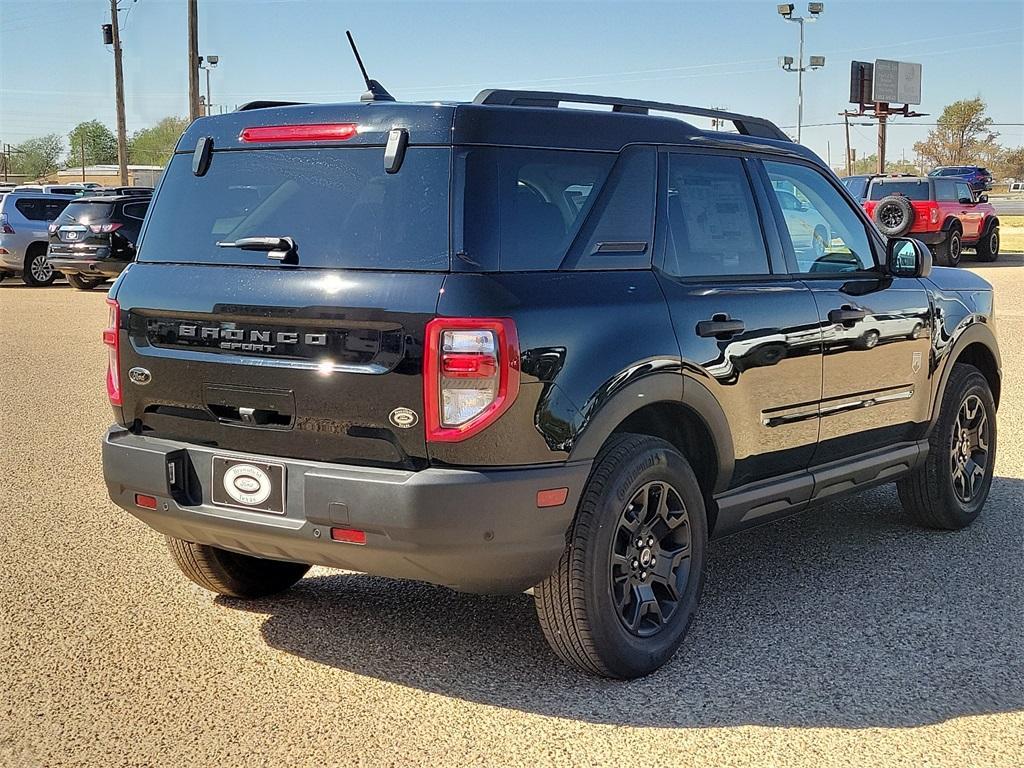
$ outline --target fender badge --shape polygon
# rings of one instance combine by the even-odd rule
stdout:
[[[128,377],[133,383],[141,386],[149,384],[152,380],[152,376],[149,370],[141,367],[134,367],[128,371]]]
[[[418,416],[416,412],[408,408],[402,407],[397,407],[389,414],[389,421],[396,427],[402,429],[407,429],[415,426],[418,422]]]
[[[914,352],[912,356],[912,369],[915,374],[920,371],[922,364],[922,352]]]

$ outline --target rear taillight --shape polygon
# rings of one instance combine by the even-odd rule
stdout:
[[[931,224],[936,224],[939,220],[939,208],[937,204],[933,202],[928,205],[929,211],[929,220]]]
[[[108,323],[103,332],[103,343],[108,346],[108,366],[106,378],[106,387],[108,396],[112,405],[118,406],[122,405],[122,394],[120,380],[119,351],[119,341],[120,311],[118,301],[111,299],[107,299],[108,309]]]
[[[438,318],[428,323],[426,330],[426,351],[424,365],[424,392],[427,441],[452,442],[465,439],[485,429],[510,407],[518,394],[520,377],[518,340],[514,322],[510,319]]]
[[[124,225],[121,223],[108,223],[104,224],[97,224],[89,225],[90,232],[97,234],[114,232]]]
[[[0,213],[0,233],[7,234],[15,234],[15,230],[10,226],[9,221],[8,215],[5,213]]]
[[[54,223],[50,223],[48,227],[48,234],[52,235],[56,234],[59,229],[59,225]]]

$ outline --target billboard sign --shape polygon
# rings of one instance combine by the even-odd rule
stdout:
[[[873,66],[872,62],[851,61],[850,91],[849,102],[855,104],[865,104],[872,102],[872,78]]]
[[[871,102],[881,102],[911,104],[917,105],[921,103],[921,91],[922,69],[920,64],[879,59],[874,62],[871,87]]]

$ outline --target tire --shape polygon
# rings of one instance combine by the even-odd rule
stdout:
[[[567,546],[555,571],[535,589],[535,601],[541,628],[553,651],[564,661],[584,671],[611,678],[632,679],[651,673],[667,662],[679,647],[692,621],[703,588],[707,527],[704,499],[689,463],[672,445],[660,439],[639,435],[622,435],[602,451],[596,461],[567,537]]]
[[[878,343],[880,339],[880,333],[876,330],[870,330],[857,340],[856,346],[861,349],[866,350],[873,349]]]
[[[102,284],[106,279],[101,277],[95,278],[88,278],[74,273],[65,275],[70,285],[79,290],[88,291]]]
[[[929,455],[923,465],[897,483],[898,494],[903,508],[908,517],[921,526],[938,529],[959,530],[971,524],[978,516],[990,490],[995,462],[997,442],[995,405],[988,382],[978,369],[966,364],[956,364],[947,383],[938,418],[929,440]],[[965,444],[961,427],[966,423],[969,429]],[[984,442],[983,452],[978,446]],[[975,472],[970,465],[980,468]]]
[[[955,267],[959,265],[962,257],[962,235],[958,229],[954,229],[950,231],[949,236],[945,242],[935,246],[934,250],[935,260],[940,266]]]
[[[889,237],[901,236],[909,231],[914,221],[915,213],[910,201],[902,195],[890,195],[881,199],[876,205],[872,217],[877,227],[881,233]]]
[[[281,592],[291,587],[303,577],[311,566],[304,564],[266,559],[235,553],[215,547],[181,540],[168,536],[166,540],[173,559],[183,574],[199,586],[221,595],[246,599],[261,598]]]
[[[984,262],[993,262],[997,260],[999,254],[1000,238],[999,227],[996,225],[990,228],[982,237],[979,241],[976,247],[976,252],[978,260]]]
[[[56,274],[47,261],[47,252],[45,247],[30,246],[26,255],[22,277],[24,284],[33,287],[39,287],[51,285],[56,278]]]

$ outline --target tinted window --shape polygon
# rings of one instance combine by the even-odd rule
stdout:
[[[849,177],[842,179],[843,183],[852,195],[860,200],[866,197],[866,193],[868,181],[868,177]]]
[[[965,182],[956,182],[956,196],[958,200],[966,199],[969,200],[973,200],[973,195],[969,184]]]
[[[782,236],[788,233],[799,271],[803,273],[840,272],[874,268],[874,259],[865,225],[860,216],[825,176],[812,168],[799,164],[765,161],[764,165],[777,197],[788,195],[795,197],[801,205],[797,210],[782,210],[785,227]]]
[[[191,173],[192,153],[175,155],[165,173],[159,204],[152,208],[140,249],[140,260],[267,265],[265,253],[216,246],[218,242],[229,242],[252,236],[291,236],[296,242],[300,266],[401,270],[447,270],[449,266],[449,147],[409,147],[399,173],[386,174],[381,147],[331,148],[215,151],[207,173],[199,178]]]
[[[957,201],[956,184],[952,180],[943,178],[935,181],[935,196],[937,201]]]
[[[608,154],[510,148],[471,148],[460,153],[459,164],[464,182],[464,249],[469,259],[478,263],[497,263],[503,271],[555,270],[559,268],[573,239],[602,187],[616,156]]]
[[[929,182],[924,180],[911,180],[877,179],[871,184],[870,199],[876,201],[889,195],[896,194],[902,195],[913,201],[926,201],[930,199],[930,191]]]
[[[149,203],[139,203],[125,204],[123,207],[123,213],[126,217],[140,220],[144,219]]]
[[[664,268],[669,274],[685,277],[765,274],[769,272],[768,259],[758,215],[748,178],[741,159],[706,155],[672,154],[670,158],[667,191],[668,240]]]
[[[27,219],[35,221],[54,221],[66,207],[70,201],[66,200],[39,198],[23,198],[15,201],[15,207]]]
[[[63,225],[68,224],[90,224],[108,220],[113,212],[113,204],[90,202],[71,202],[64,210],[55,223]]]

